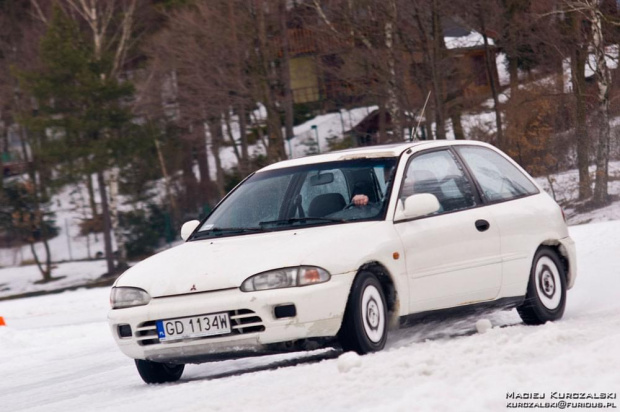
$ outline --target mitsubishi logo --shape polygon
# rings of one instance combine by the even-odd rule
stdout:
[[[196,291],[197,290],[195,284],[193,284],[190,290],[191,291]]]

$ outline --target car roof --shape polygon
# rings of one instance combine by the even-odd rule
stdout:
[[[360,158],[369,158],[398,157],[404,152],[409,149],[416,149],[437,147],[466,144],[472,144],[490,147],[492,146],[481,142],[467,140],[428,140],[422,141],[407,142],[372,146],[367,146],[313,155],[281,161],[267,166],[259,170],[259,172],[289,167],[299,166],[318,163],[322,163]]]

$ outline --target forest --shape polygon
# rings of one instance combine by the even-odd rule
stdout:
[[[617,64],[620,12],[614,0],[94,0],[0,0],[0,245],[0,249],[29,245],[44,281],[52,279],[53,254],[46,243],[63,229],[54,214],[54,196],[70,187],[85,193],[80,223],[81,234],[101,233],[108,273],[119,273],[129,262],[153,253],[161,244],[172,240],[183,221],[206,215],[228,191],[249,174],[267,165],[294,156],[290,144],[297,137],[294,128],[324,114],[344,114],[359,108],[368,108],[366,117],[327,141],[330,150],[403,141],[413,136],[418,139],[476,139],[494,144],[519,162],[531,175],[544,178],[565,170],[578,169],[579,187],[576,207],[587,210],[603,207],[614,200],[608,189],[610,179],[609,162],[620,158]],[[490,118],[485,127],[464,121],[474,116]],[[319,141],[315,141],[306,154],[320,150]],[[233,167],[224,156],[231,152]]]

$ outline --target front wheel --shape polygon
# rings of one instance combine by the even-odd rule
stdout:
[[[566,276],[565,269],[557,254],[553,249],[546,247],[541,247],[535,255],[532,267],[525,301],[517,310],[524,323],[534,325],[544,324],[548,321],[552,321],[560,319],[563,315],[566,303]]]
[[[385,296],[381,285],[375,275],[369,272],[361,272],[356,278],[353,285],[345,311],[343,322],[339,335],[339,340],[344,351],[354,351],[361,354],[382,350],[387,338],[387,308]]]
[[[161,363],[145,360],[135,359],[135,363],[139,373],[144,382],[148,384],[152,384],[174,382],[179,380],[184,370],[184,365],[182,364],[178,365]]]

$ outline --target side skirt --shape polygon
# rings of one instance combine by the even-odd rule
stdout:
[[[422,323],[445,320],[451,318],[457,318],[483,314],[490,312],[501,310],[508,310],[521,305],[525,301],[525,296],[518,296],[514,297],[508,297],[495,300],[466,305],[443,309],[429,311],[416,313],[400,317],[399,321],[400,327],[406,327],[414,325],[418,323]]]

